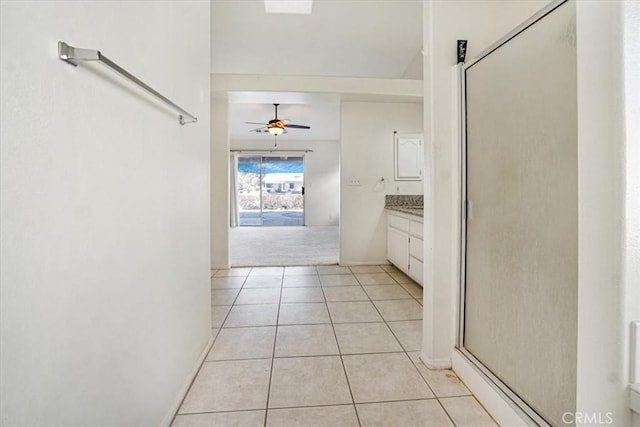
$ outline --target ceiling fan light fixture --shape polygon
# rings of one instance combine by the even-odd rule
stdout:
[[[302,125],[287,123],[284,120],[278,119],[278,107],[280,104],[274,102],[275,114],[275,118],[271,120],[264,124],[264,127],[259,128],[250,130],[250,132],[267,132],[276,137],[288,131],[284,128],[302,129],[311,129],[311,127],[306,125]],[[262,123],[256,122],[244,122],[247,124],[260,124]]]
[[[266,13],[273,14],[312,14],[312,0],[264,0]]]
[[[275,136],[278,136],[283,133],[284,129],[282,127],[274,126],[273,127],[269,127],[268,130],[269,133]]]

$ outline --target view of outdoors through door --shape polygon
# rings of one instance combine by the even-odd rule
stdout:
[[[240,226],[304,226],[304,158],[300,156],[261,156],[238,156],[238,167],[237,198]]]

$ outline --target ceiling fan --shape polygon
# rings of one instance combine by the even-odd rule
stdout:
[[[256,124],[263,125],[262,127],[250,130],[250,132],[255,132],[260,133],[267,132],[277,137],[278,136],[284,133],[287,133],[287,128],[296,129],[310,129],[310,126],[293,124],[288,123],[283,119],[278,119],[278,106],[281,104],[274,103],[275,111],[275,118],[271,120],[267,123],[249,122],[244,122],[247,124]]]

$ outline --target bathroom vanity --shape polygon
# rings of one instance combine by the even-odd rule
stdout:
[[[387,211],[387,258],[390,262],[407,275],[421,285],[423,284],[423,264],[424,260],[423,253],[423,208],[421,204],[394,204],[387,195],[387,202],[385,207]],[[419,196],[422,203],[422,196]]]

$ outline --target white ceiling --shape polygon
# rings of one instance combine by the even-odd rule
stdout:
[[[422,0],[313,0],[312,14],[266,14],[263,0],[211,0],[212,73],[227,74],[291,75],[422,79]],[[273,141],[271,134],[248,132],[260,126],[244,124],[245,121],[265,123],[274,117],[273,103],[280,103],[278,118],[289,119],[290,123],[312,126],[310,130],[288,129],[288,134],[278,137],[294,140],[337,140],[340,136],[340,99],[338,95],[261,92],[235,92],[229,94],[229,123],[231,139]]]
[[[211,33],[212,73],[370,77],[389,78],[416,78],[415,59],[419,57],[421,63],[422,29],[422,0],[313,0],[313,14],[266,14],[263,0],[212,0],[211,15]],[[406,76],[405,71],[413,75]]]

